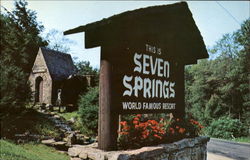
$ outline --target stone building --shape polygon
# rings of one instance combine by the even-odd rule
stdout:
[[[30,74],[29,79],[31,85],[31,89],[34,94],[34,101],[40,103],[51,104],[55,104],[56,100],[58,99],[58,95],[60,95],[61,90],[63,82],[76,72],[76,68],[73,63],[71,56],[68,54],[52,50],[47,48],[41,47],[39,50]]]

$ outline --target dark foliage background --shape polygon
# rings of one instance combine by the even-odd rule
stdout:
[[[216,44],[216,45],[209,49],[210,55],[216,57],[216,58],[208,60],[209,59],[201,60],[197,65],[187,66],[185,70],[185,92],[186,111],[193,114],[195,118],[201,122],[206,126],[217,124],[218,121],[221,122],[220,118],[227,117],[232,123],[236,119],[244,125],[245,130],[248,130],[250,125],[250,56],[250,19],[247,19],[241,26],[241,28],[232,34],[225,34]],[[220,130],[226,134],[228,132],[227,128],[231,125],[224,122],[225,128],[218,128],[216,132]],[[210,128],[208,134],[213,135]],[[245,136],[248,133],[244,132]],[[232,139],[232,132],[230,136]],[[225,138],[222,135],[221,138]]]
[[[84,127],[86,133],[92,135],[97,135],[98,123],[98,115],[99,97],[99,87],[92,87],[94,88],[89,88],[89,91],[85,94],[81,96],[78,104],[79,108],[79,114],[81,121],[81,122]]]
[[[19,108],[23,107],[30,97],[30,92],[29,85],[27,82],[27,80],[37,53],[39,46],[46,46],[47,43],[40,35],[44,28],[36,19],[36,12],[31,10],[27,9],[27,2],[23,1],[16,1],[14,10],[12,12],[6,11],[5,13],[1,12],[0,19],[1,29],[0,27],[1,41],[0,46],[1,50],[0,61],[0,73],[1,71],[0,90],[1,93],[0,98],[0,106],[1,110],[11,110],[14,108]]]

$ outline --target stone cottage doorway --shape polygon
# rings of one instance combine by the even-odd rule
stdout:
[[[39,77],[36,78],[36,80],[35,87],[36,85],[35,90],[35,95],[36,93],[35,100],[36,102],[40,102],[40,104],[43,100],[43,78],[39,76]]]

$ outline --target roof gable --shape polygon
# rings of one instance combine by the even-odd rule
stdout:
[[[99,46],[124,45],[133,45],[139,42],[143,44],[148,43],[159,44],[163,48],[175,59],[180,59],[184,64],[195,63],[199,59],[204,58],[208,58],[208,54],[202,37],[198,28],[196,25],[191,13],[186,2],[182,2],[169,5],[156,6],[138,9],[137,10],[129,11],[116,15],[110,17],[106,19],[74,28],[64,32],[65,35],[81,32],[85,32],[85,48],[90,48]]]
[[[39,48],[38,53],[34,62],[32,69],[32,73],[40,73],[47,72],[47,70],[49,74],[48,68],[45,61],[44,57],[40,49]]]
[[[52,50],[44,47],[41,47],[40,49],[42,53],[46,64],[49,71],[50,75],[53,80],[62,80],[67,78],[71,75],[75,73],[76,69],[73,63],[71,56],[68,54],[57,51]]]

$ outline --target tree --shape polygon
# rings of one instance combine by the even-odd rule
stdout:
[[[94,78],[94,84],[97,85],[98,85],[99,81],[99,70],[95,68],[94,68],[91,66],[89,61],[79,61],[81,62],[76,62],[75,64],[77,68],[77,71],[78,75],[92,75]]]
[[[236,43],[240,46],[242,46],[241,50],[239,51],[238,64],[239,68],[238,66],[239,75],[238,78],[240,81],[238,88],[239,92],[240,91],[242,98],[242,106],[240,114],[239,113],[239,119],[242,118],[242,120],[248,125],[246,126],[250,126],[250,118],[249,120],[250,114],[250,53],[250,26],[250,18],[243,22],[242,26],[241,24],[241,29],[236,32],[235,33],[235,43]],[[241,118],[240,116],[241,114],[242,116]]]
[[[6,13],[1,12],[0,16],[1,26],[0,30],[1,36],[1,42],[0,46],[1,50],[0,61],[1,80],[0,85],[0,89],[1,93],[0,98],[0,106],[1,110],[8,108],[11,110],[11,108],[16,108],[24,106],[25,102],[29,100],[30,95],[29,88],[29,84],[27,83],[28,77],[35,59],[36,54],[38,50],[38,47],[47,45],[47,42],[43,40],[40,34],[43,30],[43,26],[38,23],[36,19],[36,12],[27,9],[27,2],[23,1],[15,1],[15,9],[11,12],[7,11]]]
[[[99,95],[99,88],[97,87],[92,87],[94,88],[90,88],[88,92],[85,94],[81,95],[78,103],[79,109],[79,113],[81,121],[81,122],[85,128],[85,133],[97,135],[98,123],[98,111],[99,101],[98,103]]]
[[[53,30],[50,30],[48,34],[47,33],[46,38],[49,44],[48,47],[49,48],[53,50],[54,50],[66,53],[70,51],[70,47],[69,46],[70,44],[74,44],[75,43],[64,36],[63,37],[63,33],[55,29],[51,29]]]
[[[46,46],[48,43],[44,41],[40,34],[43,30],[43,26],[37,22],[36,18],[36,12],[28,9],[27,8],[28,3],[24,1],[20,0],[21,1],[15,1],[15,9],[11,12],[7,12],[7,14],[2,14],[1,12],[1,17],[6,17],[1,20],[5,20],[5,25],[7,25],[9,29],[5,30],[1,27],[3,34],[1,34],[3,40],[1,44],[2,54],[3,57],[8,57],[6,63],[9,63],[10,60],[17,66],[21,68],[26,73],[30,73],[30,72],[38,50],[38,47],[42,46]]]
[[[89,61],[78,61],[80,62],[76,62],[75,64],[77,68],[79,76],[80,75],[93,75],[98,73],[98,71],[95,67],[95,69],[91,66]]]
[[[250,42],[249,38],[250,32],[250,21],[249,19],[244,22],[239,30],[231,34],[226,34],[209,50],[210,54],[214,54],[217,55],[215,59],[209,60],[202,60],[196,65],[186,67],[185,72],[186,82],[186,98],[185,96],[187,112],[192,112],[194,116],[208,125],[214,120],[224,116],[228,116],[232,118],[237,119],[249,125],[248,118],[250,115],[249,111],[250,103],[250,94],[249,85],[250,79],[249,75],[250,64],[249,66],[250,58],[249,50]]]

